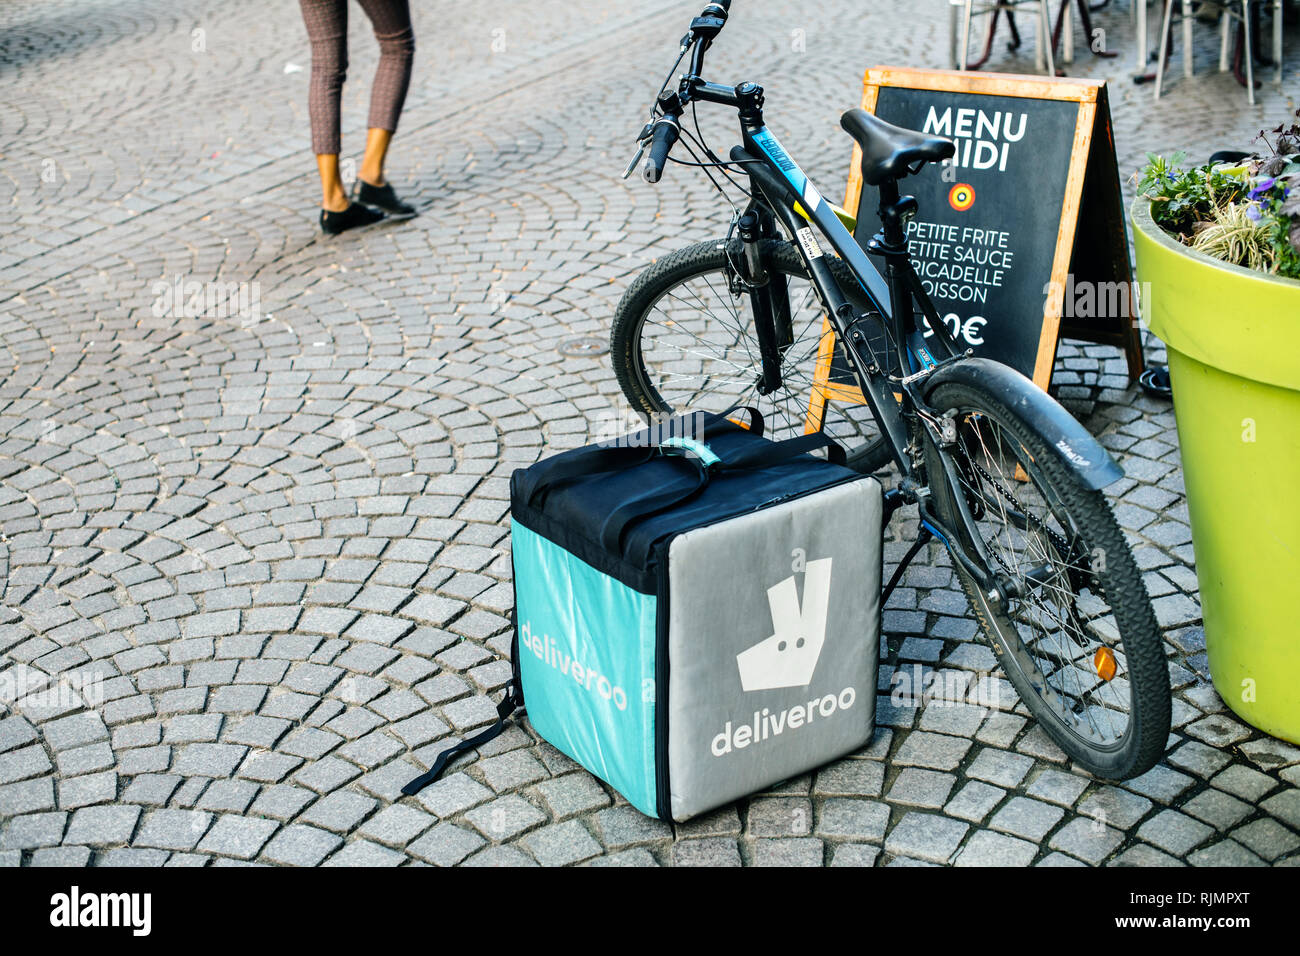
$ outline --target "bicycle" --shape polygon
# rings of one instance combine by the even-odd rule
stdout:
[[[764,89],[750,81],[730,88],[703,79],[704,56],[727,21],[731,0],[720,0],[695,17],[638,138],[639,148],[625,177],[644,159],[643,178],[657,184],[675,145],[682,141],[693,159],[672,161],[702,169],[726,197],[715,171],[749,199],[742,212],[736,204],[728,237],[697,244],[659,259],[635,280],[618,305],[610,338],[613,362],[623,394],[645,418],[693,408],[759,406],[778,438],[819,428],[852,445],[853,467],[870,473],[892,464],[899,480],[886,495],[886,522],[905,504],[919,509],[917,536],[884,590],[886,601],[915,555],[933,538],[945,546],[980,628],[1026,708],[1076,764],[1102,779],[1125,779],[1146,772],[1164,752],[1171,719],[1169,676],[1159,632],[1141,575],[1101,490],[1122,476],[1120,467],[1068,412],[1016,370],[960,349],[921,285],[908,256],[907,224],[918,214],[917,200],[901,193],[900,180],[954,154],[950,140],[892,126],[857,108],[844,113],[840,124],[861,146],[863,182],[878,191],[880,228],[862,247],[850,232],[849,217],[826,201],[763,121]],[[742,139],[723,161],[709,148],[696,118],[694,134],[681,121],[699,102],[735,108]],[[813,384],[823,388],[857,387],[866,404],[831,418],[807,411]],[[674,91],[668,86],[688,52],[690,65]]]

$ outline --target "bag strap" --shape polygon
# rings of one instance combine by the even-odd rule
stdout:
[[[528,470],[526,482],[520,489],[523,499],[531,506],[548,489],[565,481],[632,468],[646,463],[665,442],[678,442],[686,428],[674,429],[674,423],[686,423],[691,414],[672,419],[666,426],[650,427],[631,436],[646,435],[645,444],[602,444],[594,445],[539,463]],[[736,412],[745,412],[750,422],[747,430],[756,437],[762,437],[765,427],[763,414],[754,407],[736,405],[723,412],[704,416],[702,427],[702,438],[706,440],[720,432]]]
[[[523,702],[517,698],[517,690],[512,682],[497,709],[498,718],[495,723],[483,731],[441,752],[429,770],[407,783],[400,791],[405,795],[414,795],[438,778],[453,759],[462,753],[480,746],[500,735],[505,729],[508,718]]]
[[[722,464],[723,469],[730,470],[770,466],[823,447],[827,449],[828,459],[831,463],[844,466],[848,458],[841,445],[820,431],[784,440],[739,456]]]
[[[643,520],[685,503],[704,489],[719,466],[693,456],[675,456],[669,456],[693,464],[696,468],[697,474],[695,483],[687,489],[679,488],[627,502],[609,514],[601,527],[600,540],[606,551],[616,554],[621,553],[622,539],[628,527],[634,522]]]
[[[623,536],[631,525],[685,503],[701,492],[715,474],[771,466],[825,446],[830,462],[843,466],[847,460],[843,448],[831,438],[819,432],[774,443],[730,460],[720,460],[706,447],[701,448],[708,457],[702,457],[694,442],[686,441],[671,446],[686,453],[682,458],[696,466],[699,472],[696,483],[688,489],[677,489],[627,502],[609,515],[602,526],[600,536],[602,546],[611,553],[621,553]],[[660,449],[667,455],[668,446]]]

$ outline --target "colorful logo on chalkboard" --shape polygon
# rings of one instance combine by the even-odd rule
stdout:
[[[953,209],[960,212],[965,212],[973,206],[975,199],[975,190],[970,184],[960,183],[950,189],[948,200]]]

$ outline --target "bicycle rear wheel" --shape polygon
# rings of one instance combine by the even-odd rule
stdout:
[[[768,271],[786,277],[791,322],[782,352],[782,387],[766,395],[759,392],[762,369],[749,295],[734,282],[732,264],[741,254],[739,241],[714,240],[694,245],[659,259],[636,279],[617,307],[611,334],[611,358],[620,387],[635,411],[645,417],[700,410],[718,412],[737,405],[755,406],[764,416],[769,436],[778,440],[821,428],[846,447],[852,466],[867,473],[881,469],[889,460],[889,451],[867,406],[831,401],[818,416],[811,402],[815,380],[828,377],[840,389],[851,385],[851,378],[823,318],[825,314],[800,257],[789,242],[764,239],[759,250]],[[857,282],[843,261],[828,256],[836,280],[852,301]],[[854,306],[867,310],[865,298]]]
[[[1083,768],[1104,779],[1127,779],[1149,770],[1164,752],[1171,719],[1169,676],[1161,638],[1145,587],[1127,544],[1102,494],[1083,486],[1053,452],[1045,438],[1001,402],[977,387],[945,382],[927,396],[932,407],[955,420],[958,442],[947,449],[954,468],[946,473],[933,438],[925,442],[934,511],[973,556],[977,543],[988,554],[990,570],[1003,585],[1004,594],[987,593],[957,561],[953,563],[982,629],[1021,700],[1058,745]]]

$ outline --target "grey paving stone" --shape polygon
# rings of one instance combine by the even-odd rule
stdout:
[[[613,850],[623,849],[631,846],[659,841],[671,837],[672,831],[667,823],[645,816],[628,805],[611,807],[595,815],[603,846]]]
[[[1220,841],[1195,851],[1188,856],[1188,862],[1193,866],[1216,867],[1261,867],[1267,865],[1259,857],[1235,841],[1230,839]]]
[[[537,785],[536,789],[552,818],[559,820],[581,813],[592,811],[610,805],[611,799],[597,780],[586,772],[577,772],[545,780]]]
[[[955,769],[970,748],[970,741],[951,736],[915,731],[907,735],[894,755],[893,762],[899,766],[917,766],[932,769],[950,771]]]
[[[489,840],[506,841],[545,821],[545,814],[517,795],[506,795],[467,812],[464,818]]]
[[[60,842],[64,832],[68,814],[63,812],[45,812],[14,817],[6,822],[0,840],[0,849],[16,849],[21,850],[56,845]]]
[[[864,844],[855,844],[850,843],[837,845],[832,852],[830,866],[835,867],[873,867],[880,853],[880,848]]]
[[[310,824],[340,833],[347,833],[356,827],[378,804],[378,800],[348,791],[337,790],[322,797],[299,817],[302,822]]]
[[[826,848],[822,840],[810,838],[788,838],[784,839],[764,838],[751,841],[749,849],[750,865],[773,867],[819,867],[823,865]]]
[[[584,865],[598,867],[654,867],[659,865],[653,855],[647,850],[643,848],[635,848],[598,857],[589,861]]]
[[[956,782],[956,776],[949,774],[909,767],[903,769],[890,788],[887,798],[892,804],[900,804],[932,809],[942,808],[947,800]]]
[[[1152,846],[1144,844],[1137,844],[1130,847],[1108,862],[1107,866],[1148,868],[1167,867],[1180,867],[1185,865],[1182,861]]]
[[[66,845],[57,847],[47,847],[35,850],[32,855],[30,866],[37,867],[80,868],[87,866],[91,860],[92,852],[90,848],[83,846]]]
[[[437,866],[451,866],[459,863],[485,845],[485,840],[473,831],[448,823],[440,823],[412,844],[407,849],[412,856]]]
[[[907,813],[891,831],[884,843],[885,852],[896,857],[910,857],[924,861],[942,864],[950,861],[969,829],[969,824],[936,815],[914,811]]]
[[[500,793],[518,789],[547,778],[546,768],[529,751],[519,750],[479,761],[477,768],[482,774],[484,782],[495,791]]]
[[[1099,865],[1124,842],[1125,836],[1123,832],[1092,819],[1077,817],[1068,822],[1053,834],[1048,845],[1092,865]]]
[[[463,773],[453,773],[438,780],[421,790],[415,798],[423,807],[436,816],[446,818],[489,800],[493,796],[492,791]]]
[[[1181,810],[1207,824],[1224,831],[1240,822],[1254,810],[1250,805],[1223,792],[1212,788],[1204,791],[1182,805]]]
[[[254,858],[280,826],[276,821],[243,816],[225,815],[218,818],[198,845],[198,849],[202,852],[248,860]]]
[[[142,812],[141,807],[130,805],[103,805],[86,807],[78,810],[72,815],[65,838],[67,843],[97,846],[108,846],[127,843],[131,838]]]
[[[946,814],[976,823],[981,822],[1007,793],[1000,788],[977,781],[972,781],[965,784],[959,792],[950,800],[945,808]]]
[[[990,821],[990,826],[994,829],[1015,835],[1036,843],[1042,840],[1046,835],[1064,816],[1064,811],[1059,807],[1024,797],[1017,796],[1010,799],[997,812]]]
[[[722,837],[684,840],[677,841],[673,844],[671,853],[673,865],[681,867],[738,867],[742,865],[738,844],[735,839]]]
[[[972,834],[954,860],[954,865],[960,867],[1020,867],[1030,865],[1039,850],[1034,843],[986,830],[980,830]]]
[[[1142,824],[1138,831],[1138,836],[1177,857],[1182,857],[1213,834],[1212,828],[1178,811],[1166,809]]]
[[[58,784],[58,802],[61,809],[72,810],[85,806],[113,801],[117,795],[118,781],[117,774],[111,770],[62,780]]]
[[[1126,788],[1162,804],[1168,804],[1194,784],[1194,778],[1159,764],[1145,774],[1124,783]]]
[[[1274,779],[1250,767],[1234,764],[1215,776],[1211,781],[1212,785],[1248,802],[1255,803],[1278,785]]]
[[[328,859],[323,865],[329,867],[393,867],[401,865],[407,858],[403,853],[365,840],[358,840],[344,844],[343,848]]]
[[[1273,819],[1259,819],[1246,824],[1231,832],[1231,837],[1265,860],[1271,863],[1293,852],[1300,847],[1300,837]]]
[[[746,815],[746,831],[750,836],[777,837],[807,836],[811,831],[813,812],[812,801],[806,798],[767,797],[751,800]]]
[[[816,775],[813,790],[817,796],[879,796],[883,787],[884,775],[884,766],[880,762],[858,759],[847,759],[838,761],[819,770]]]
[[[821,837],[829,837],[865,841],[881,841],[884,837],[890,815],[889,806],[874,800],[843,798],[831,798],[823,801],[818,809],[814,834]]]
[[[472,867],[514,868],[525,867],[536,867],[538,864],[524,852],[512,846],[490,846],[467,859],[463,865]]]
[[[262,852],[262,856],[275,863],[298,866],[316,866],[343,843],[342,838],[325,830],[301,824],[294,824],[283,829],[273,837]]]
[[[527,834],[521,841],[535,859],[544,866],[561,866],[574,864],[591,858],[601,853],[601,848],[584,826],[577,820],[570,820],[561,823],[553,824]]]
[[[1113,786],[1103,786],[1091,794],[1080,804],[1079,809],[1081,813],[1102,823],[1126,830],[1131,829],[1154,806],[1153,802],[1145,797],[1125,791]]]
[[[1023,755],[986,747],[980,751],[966,771],[967,776],[1006,788],[1012,788],[1018,786],[1033,765],[1033,760]]]
[[[380,843],[396,847],[404,846],[436,824],[436,818],[413,807],[402,804],[395,804],[386,807],[366,821],[359,829],[360,834]]]
[[[1026,790],[1027,795],[1052,803],[1067,807],[1072,806],[1090,783],[1090,778],[1053,769],[1047,769],[1037,776]]]
[[[213,814],[201,811],[158,809],[146,812],[133,841],[134,846],[174,850],[191,850],[195,848],[213,822]]]

